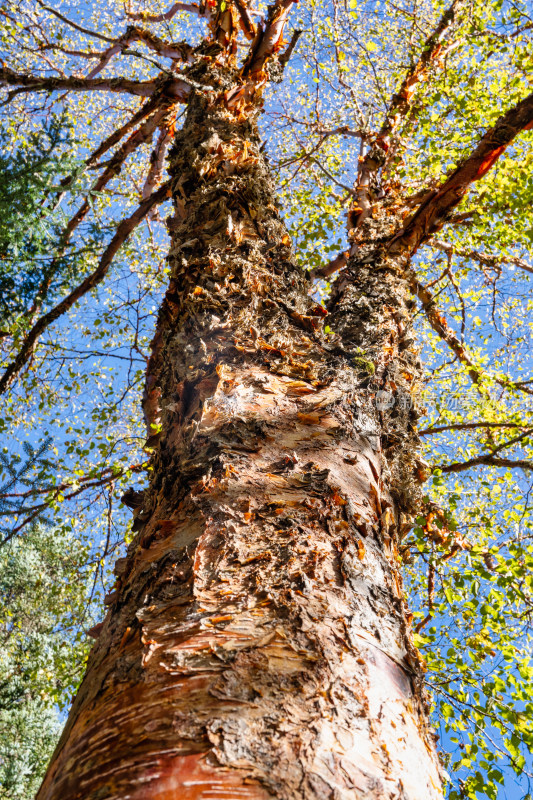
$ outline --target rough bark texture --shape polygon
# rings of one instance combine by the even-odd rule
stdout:
[[[129,500],[135,507],[136,539],[117,566],[118,583],[66,728],[38,797],[42,800],[151,800],[267,800],[430,799],[442,797],[438,765],[421,685],[423,668],[412,644],[397,555],[398,535],[417,497],[414,412],[407,401],[418,370],[410,332],[406,282],[389,261],[352,267],[350,287],[338,285],[332,302],[335,338],[323,336],[323,310],[309,299],[306,278],[293,259],[253,120],[208,102],[204,93],[192,97],[184,129],[177,134],[171,160],[175,215],[171,222],[171,281],[162,307],[147,376],[145,414],[152,428],[153,470],[149,490]],[[195,80],[208,83],[200,67]]]

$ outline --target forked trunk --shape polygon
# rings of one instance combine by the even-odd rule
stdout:
[[[416,500],[416,443],[408,394],[417,377],[404,280],[387,261],[356,269],[349,285],[336,286],[331,325],[339,337],[323,335],[323,309],[308,298],[308,281],[293,259],[253,119],[240,120],[199,93],[190,102],[185,127],[177,134],[171,160],[175,214],[171,222],[170,285],[162,306],[148,370],[145,412],[152,429],[153,467],[149,489],[141,496],[130,495],[138,533],[126,557],[117,564],[118,587],[90,658],[88,670],[38,798],[42,800],[237,800],[353,800],[357,798],[427,800],[442,797],[439,770],[421,683],[422,665],[412,644],[397,555],[398,530]]]

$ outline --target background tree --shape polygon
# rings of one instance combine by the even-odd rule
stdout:
[[[0,634],[2,642],[1,655],[0,708],[0,792],[1,798],[30,798],[38,791],[41,778],[61,729],[61,719],[57,705],[64,709],[65,703],[76,687],[88,646],[80,621],[87,621],[85,584],[88,578],[84,575],[88,555],[86,547],[66,532],[37,526],[31,529],[23,539],[15,539],[3,547],[0,556]]]
[[[294,201],[294,229],[304,208],[306,224],[295,240],[303,263],[314,268],[314,277],[327,277],[345,258],[341,256],[325,267],[327,252],[342,244],[327,234],[348,202],[351,261],[333,290],[325,332],[334,334],[312,353],[318,371],[325,360],[337,375],[349,375],[359,391],[377,396],[379,416],[373,418],[382,434],[392,475],[387,478],[388,487],[396,490],[413,466],[420,481],[430,470],[413,453],[414,440],[406,448],[394,440],[412,422],[404,412],[398,421],[387,407],[393,395],[396,412],[416,381],[416,359],[405,370],[398,370],[398,347],[412,353],[408,313],[404,321],[396,319],[406,311],[399,289],[406,280],[419,299],[431,333],[426,328],[427,357],[439,380],[424,435],[460,430],[465,439],[444,441],[434,472],[432,496],[426,500],[410,539],[403,543],[404,558],[410,549],[421,552],[414,582],[427,575],[428,608],[419,620],[420,632],[430,630],[427,638],[436,683],[441,683],[444,717],[460,731],[475,723],[463,745],[461,762],[469,769],[482,749],[478,770],[460,790],[470,794],[484,790],[494,795],[494,784],[501,774],[495,766],[501,751],[508,753],[518,773],[525,768],[519,742],[527,741],[524,683],[529,668],[517,657],[516,646],[526,646],[529,588],[526,570],[530,554],[527,540],[527,487],[511,477],[511,468],[529,469],[528,407],[519,401],[528,393],[528,330],[509,331],[511,319],[523,319],[530,300],[526,297],[528,264],[524,259],[530,239],[527,135],[514,137],[530,124],[531,102],[527,97],[527,70],[531,67],[528,40],[531,23],[526,6],[473,7],[454,3],[451,10],[428,8],[415,14],[408,6],[383,9],[368,3],[356,9],[333,4],[320,9],[311,4],[301,9],[302,20],[295,22],[307,32],[290,61],[292,90],[277,94],[271,108],[270,140],[280,161],[281,194]],[[279,18],[287,9],[278,6],[257,39],[253,53],[240,77],[231,71],[238,19],[244,35],[251,19],[240,7],[186,8],[180,3],[162,14],[145,12],[143,24],[159,25],[148,34],[136,28],[117,37],[116,26],[121,14],[110,8],[109,29],[104,34],[101,19],[95,37],[85,22],[57,31],[34,21],[31,4],[6,17],[7,41],[15,42],[25,57],[22,65],[11,59],[2,79],[13,88],[12,103],[21,103],[23,92],[34,89],[98,89],[139,93],[151,97],[125,128],[122,103],[116,109],[116,118],[108,121],[123,135],[135,131],[121,148],[114,136],[106,141],[119,147],[92,187],[108,221],[116,171],[136,146],[141,147],[178,100],[201,97],[205,79],[194,72],[199,64],[225,63],[237,92],[232,96],[230,84],[218,88],[235,117],[236,100],[255,100],[254,92],[266,75],[252,68],[264,44],[262,57],[274,55],[268,42],[279,42]],[[32,402],[57,402],[49,381],[41,389],[37,375],[54,367],[54,351],[37,364],[35,343],[44,332],[57,334],[59,317],[107,275],[112,257],[135,223],[151,211],[153,201],[166,197],[165,185],[156,196],[150,194],[168,135],[167,123],[155,145],[143,189],[145,200],[121,224],[97,266],[62,303],[45,313],[27,334],[16,341],[3,379],[5,387],[33,353],[33,362],[23,378],[31,389]],[[251,327],[249,344],[240,344],[265,358],[270,374],[279,374],[286,344],[271,332],[276,326],[300,340],[306,326],[314,342],[321,339],[314,314],[304,313],[303,292],[308,288],[286,289],[289,306],[263,334],[264,315]],[[114,411],[92,413],[96,428],[75,422],[61,451],[75,453],[81,488],[113,482],[133,460],[87,473],[82,470],[90,451],[82,441],[89,431],[99,440],[97,417],[102,414],[111,453],[129,433],[109,431]],[[118,82],[97,76],[113,56],[148,60],[151,71],[154,56],[193,63],[169,77],[160,95],[155,71],[142,76],[143,80],[121,79]],[[374,519],[354,521],[353,514],[338,520],[357,527],[357,556],[343,551],[349,562],[369,565],[377,539],[383,544],[391,519],[381,521],[381,535],[374,538],[364,525]],[[173,41],[179,37],[161,29],[179,23],[188,28],[179,15],[192,10],[211,25],[208,51],[191,52],[202,25],[190,24],[190,48]],[[219,235],[243,247],[242,241],[253,237],[245,209],[229,216],[238,232],[222,227],[209,234],[214,242]],[[59,344],[68,394],[76,398],[76,382],[88,384],[92,377],[65,360],[70,352]],[[485,489],[475,484],[476,509],[470,511],[470,484],[465,480],[450,485],[449,476],[481,468],[488,476]],[[201,145],[191,103],[184,132],[178,140],[191,154]],[[66,78],[74,59],[96,59],[97,65],[86,79]],[[179,232],[173,232],[174,245],[191,241],[179,229],[183,211],[176,182],[172,185]],[[451,382],[469,399],[456,411],[443,402]],[[84,203],[65,228],[65,239],[75,235],[91,205]],[[60,78],[33,77],[27,72],[44,58],[50,70],[59,69]],[[229,160],[242,181],[251,168],[239,149]],[[105,39],[106,53],[80,49],[80,39]],[[495,507],[490,495],[497,474],[500,494],[514,497],[511,503]],[[196,302],[210,307],[201,281],[189,287]],[[25,401],[13,396],[8,399],[7,425],[16,406],[19,420]],[[408,265],[403,257],[422,245],[436,248],[437,259],[418,251]],[[485,190],[469,196],[460,213],[453,211],[474,181]],[[153,459],[156,486],[158,461],[164,454],[168,427]],[[270,59],[269,77],[276,77],[286,58]],[[211,178],[213,152],[197,156]],[[327,486],[305,490],[325,499],[332,478],[324,477]],[[263,524],[253,517],[255,508],[242,512],[254,531]],[[497,274],[503,265],[516,264],[521,276]],[[310,375],[298,376],[302,396],[310,393]],[[397,269],[364,271],[393,258]],[[502,111],[493,98],[506,94],[505,108],[511,109],[498,123]],[[149,543],[153,523],[142,531],[137,544]],[[114,324],[117,335],[117,302],[104,320]],[[290,264],[290,253],[272,254],[275,263]],[[366,319],[358,295],[372,298]],[[254,159],[260,159],[254,137],[246,128]],[[392,506],[399,512],[405,500],[395,491]],[[159,423],[146,405],[157,443]],[[507,612],[503,623],[499,608],[516,603],[515,613]],[[520,636],[510,645],[509,628],[515,623]],[[176,161],[184,175],[196,161]],[[65,15],[55,7],[50,15],[66,25]],[[212,219],[228,220],[223,203]],[[492,309],[485,309],[487,287],[493,292]],[[449,365],[440,348],[450,348],[454,364]],[[501,637],[501,648],[492,655],[490,643]],[[428,628],[430,618],[440,612],[438,627]],[[355,189],[351,190],[348,176],[358,170]],[[191,184],[180,190],[191,205]],[[49,497],[56,503],[61,493],[51,486]],[[511,681],[498,661],[511,664]],[[299,419],[305,425],[319,424],[320,411],[316,419]],[[405,533],[410,520],[393,521]],[[202,368],[203,356],[197,353],[192,366]],[[468,696],[469,684],[478,686],[478,696]],[[123,176],[116,185],[122,195],[127,185]],[[239,110],[243,118],[253,112],[245,104]],[[243,141],[243,131],[233,130],[235,142]],[[130,52],[134,40],[147,50]],[[383,498],[369,498],[376,512]],[[434,300],[446,307],[450,325]],[[346,145],[359,137],[361,150]],[[139,324],[131,340],[139,347]],[[229,157],[222,146],[221,163],[227,164]],[[309,796],[323,788],[306,786]],[[312,474],[296,471],[312,484]],[[459,643],[462,651],[451,649],[448,642]],[[249,258],[249,253],[234,253],[233,258]],[[72,477],[55,479],[63,487]],[[181,268],[175,259],[169,265],[175,271]],[[435,583],[443,601],[435,601]],[[107,330],[101,338],[115,343]],[[457,608],[461,593],[468,601]],[[282,232],[277,246],[286,247]],[[496,347],[486,347],[489,334]],[[266,278],[256,279],[255,292]],[[231,192],[235,186],[227,169]],[[352,463],[354,475],[362,470]]]
[[[76,253],[61,257],[51,264],[46,261],[59,226],[58,214],[53,214],[54,202],[66,167],[75,168],[75,160],[65,151],[74,147],[68,125],[63,126],[61,120],[54,116],[44,122],[44,129],[31,135],[26,143],[9,153],[8,131],[0,131],[0,139],[4,153],[0,160],[0,208],[1,212],[0,249],[3,265],[1,280],[1,301],[0,312],[4,336],[14,336],[18,317],[34,317],[50,291],[59,292],[76,278]],[[52,197],[51,209],[47,208]]]

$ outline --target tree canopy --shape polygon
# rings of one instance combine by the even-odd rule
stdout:
[[[449,798],[483,797],[528,796],[531,762],[533,561],[531,502],[533,458],[531,281],[533,273],[533,134],[531,121],[521,122],[531,105],[533,10],[527,0],[455,0],[451,3],[375,0],[301,0],[276,4],[270,18],[288,20],[277,58],[271,63],[260,126],[297,258],[312,277],[310,292],[324,302],[352,244],[346,233],[378,201],[391,211],[401,207],[420,245],[413,260],[411,287],[417,302],[416,325],[427,374],[418,401],[426,480],[423,510],[402,545],[417,638],[426,662],[443,760],[450,777]],[[149,344],[167,278],[166,157],[192,85],[186,71],[193,54],[208,59],[202,40],[211,6],[223,22],[230,3],[87,3],[79,7],[58,1],[12,0],[1,12],[4,102],[1,108],[0,205],[1,300],[0,313],[3,406],[0,523],[4,539],[0,599],[8,681],[0,690],[21,712],[13,732],[0,727],[0,768],[7,772],[5,797],[30,797],[58,722],[33,735],[41,705],[67,704],[86,651],[78,630],[92,628],[95,609],[112,587],[111,566],[130,536],[123,492],[143,482],[149,454],[140,407]],[[240,21],[239,46],[267,27],[268,4],[257,2],[252,16],[235,3]],[[17,736],[32,743],[16,763],[5,756]],[[456,193],[437,222],[431,217],[441,198]],[[499,140],[483,151],[484,136],[497,128]]]

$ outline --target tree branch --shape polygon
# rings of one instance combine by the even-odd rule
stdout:
[[[418,436],[426,436],[446,431],[457,430],[466,430],[484,428],[489,428],[493,429],[504,428],[518,429],[526,427],[517,423],[504,423],[481,421],[476,422],[464,423],[451,423],[447,425],[432,427],[418,431]]]
[[[408,276],[410,287],[412,291],[419,299],[428,320],[434,331],[441,337],[457,356],[461,363],[467,366],[469,375],[471,379],[474,383],[479,384],[481,380],[481,375],[466,352],[463,346],[455,334],[453,330],[449,327],[445,318],[437,307],[432,292],[426,287],[421,284],[413,270],[409,270]]]
[[[431,240],[429,243],[430,246],[449,255],[455,255],[461,258],[475,260],[483,266],[497,268],[500,263],[504,263],[511,264],[518,267],[523,270],[533,274],[533,266],[529,264],[524,260],[518,257],[492,254],[474,251],[475,250],[468,251],[456,250],[452,244],[439,240]]]
[[[92,79],[107,66],[112,57],[124,51],[127,46],[133,42],[138,41],[142,42],[163,57],[170,58],[180,61],[185,61],[190,60],[193,48],[185,42],[176,43],[170,44],[161,39],[150,32],[135,26],[130,26],[120,38],[109,48],[99,55],[100,63],[96,65],[87,76],[88,79]]]
[[[237,8],[241,21],[241,26],[248,39],[253,40],[257,32],[257,28],[250,16],[246,3],[242,0],[235,0],[235,4]]]
[[[67,489],[76,486],[82,486],[88,488],[92,488],[110,480],[118,479],[128,472],[140,472],[147,468],[149,461],[131,465],[117,470],[113,467],[106,467],[99,471],[99,478],[95,475],[85,475],[74,480],[69,481],[65,481],[59,484],[36,488],[31,488],[24,492],[5,492],[0,495],[3,499],[13,498],[21,501],[30,499],[35,497],[49,494],[55,499]],[[36,506],[28,507],[24,510],[32,511],[38,508],[42,509],[46,507],[46,503]],[[17,513],[16,508],[14,511],[4,512],[0,512],[0,516],[12,516]]]
[[[276,0],[269,8],[267,21],[264,27],[260,24],[257,29],[257,33],[251,46],[248,56],[241,69],[241,75],[244,81],[240,84],[226,92],[225,99],[228,108],[232,108],[242,101],[250,101],[267,81],[267,76],[263,71],[268,60],[282,48],[284,28],[291,8],[298,0]]]
[[[86,158],[85,163],[87,168],[93,167],[98,158],[105,153],[125,136],[131,129],[136,124],[152,113],[160,101],[159,94],[156,92],[126,123],[114,131],[99,145],[97,149]],[[64,196],[65,192],[76,178],[76,174],[71,174],[62,179],[60,184],[61,190],[57,192],[54,201],[56,205],[60,203]]]
[[[147,463],[132,465],[119,471],[113,471],[112,467],[101,471],[101,478],[95,478],[83,477],[75,482],[66,482],[54,487],[50,487],[34,492],[28,492],[21,496],[30,496],[33,494],[40,494],[49,493],[54,500],[67,489],[77,484],[81,484],[78,488],[69,493],[64,496],[63,500],[70,500],[78,496],[85,491],[89,489],[99,488],[113,482],[128,472],[139,472],[147,468]],[[48,501],[23,510],[27,515],[20,524],[11,530],[0,542],[0,548],[9,541],[26,526],[39,517],[45,510],[51,508]],[[3,495],[3,497],[18,496],[15,494]]]
[[[336,179],[334,175],[332,175],[330,171],[325,168],[316,157],[312,156],[308,156],[308,160],[315,164],[335,185],[344,190],[349,194],[353,194],[354,190],[350,187]]]
[[[89,196],[102,191],[105,187],[120,171],[125,161],[140,145],[149,140],[155,130],[168,112],[168,107],[166,104],[146,120],[123,144],[108,162],[106,167],[89,191]],[[74,231],[84,219],[90,208],[90,202],[87,198],[69,221],[62,235],[61,246],[64,248],[70,239]]]
[[[243,67],[242,74],[247,75],[248,74],[252,76],[260,72],[269,58],[280,49],[283,37],[284,28],[291,8],[298,0],[277,0],[277,2],[270,7],[268,18],[264,31],[259,34],[259,39],[256,48],[252,50],[250,59]]]
[[[146,216],[154,205],[163,201],[167,196],[170,186],[169,180],[147,199],[143,200],[134,213],[120,223],[113,238],[104,252],[95,271],[90,275],[64,299],[36,322],[24,340],[18,353],[14,359],[7,367],[0,380],[0,394],[5,392],[14,378],[20,371],[30,358],[37,340],[46,329],[61,316],[67,312],[81,297],[94,288],[103,280],[107,273],[114,257],[132,232]]]
[[[443,473],[458,472],[464,471],[474,466],[483,465],[503,467],[519,467],[525,469],[533,469],[533,462],[522,459],[514,460],[497,457],[497,454],[511,446],[518,443],[531,434],[533,429],[529,428],[517,436],[495,447],[491,453],[487,453],[473,458],[465,462],[456,462],[445,466],[439,467]]]
[[[397,128],[401,120],[406,117],[412,106],[412,100],[419,84],[426,80],[430,68],[433,62],[441,59],[459,44],[453,41],[443,45],[443,40],[451,32],[456,21],[456,16],[461,7],[466,5],[465,0],[454,0],[443,14],[434,30],[426,40],[419,58],[406,75],[398,92],[393,96],[384,122],[377,137],[377,142],[388,151],[390,147],[390,138]],[[386,160],[387,161],[391,158],[388,154]]]
[[[109,91],[119,93],[127,93],[139,96],[151,96],[156,88],[157,80],[147,81],[133,81],[122,77],[114,78],[56,77],[41,77],[23,73],[17,73],[4,65],[0,70],[0,85],[18,87],[18,91],[45,91],[50,92],[63,90],[78,91]]]
[[[92,154],[87,158],[86,162],[87,166],[91,166],[103,155],[117,143],[139,122],[153,112],[159,100],[159,96],[155,95],[150,98],[126,123],[112,132],[108,138],[104,140]]]
[[[456,355],[460,362],[468,368],[468,373],[473,383],[478,384],[482,382],[483,376],[473,364],[464,347],[448,324],[445,318],[438,308],[432,293],[428,288],[422,285],[418,279],[413,269],[407,269],[407,276],[411,290],[419,299],[428,320],[433,329]],[[526,388],[525,382],[517,383],[490,375],[490,379],[495,381],[499,385],[506,389],[516,389],[529,394],[533,394],[533,390]]]
[[[321,267],[309,271],[308,276],[310,280],[314,280],[318,278],[327,278],[345,266],[348,262],[350,251],[347,250],[338,254],[338,255],[327,264]]]
[[[280,57],[279,56],[279,61],[282,66],[285,67],[290,59],[295,48],[303,32],[302,30],[294,30],[290,41],[287,47]]]
[[[452,42],[443,46],[443,40],[453,27],[458,9],[464,4],[464,0],[454,0],[441,17],[435,29],[425,41],[419,58],[406,75],[397,93],[393,95],[382,126],[368,151],[360,157],[355,191],[356,199],[348,215],[348,230],[358,227],[369,215],[371,207],[370,188],[371,176],[379,170],[384,168],[393,154],[392,139],[400,124],[407,116],[412,106],[412,100],[418,85],[426,79],[430,68],[433,62],[440,59],[456,45]]]
[[[444,473],[455,473],[465,471],[476,466],[490,466],[508,468],[519,468],[529,470],[533,470],[533,462],[526,460],[514,460],[484,455],[465,462],[456,462],[448,465],[437,467]]]
[[[388,246],[388,250],[391,255],[406,253],[413,254],[421,244],[445,223],[449,214],[460,203],[472,184],[483,177],[496,162],[508,146],[520,132],[531,128],[533,124],[533,92],[499,119],[495,125],[484,135],[471,155],[464,160],[438,188],[432,191],[408,220],[404,226],[392,239]]]
[[[81,32],[94,38],[95,38],[112,43],[115,40],[102,34],[88,29],[69,19],[58,11],[48,6],[41,0],[37,0],[37,3],[44,9],[68,25]]]
[[[172,128],[162,127],[156,144],[150,156],[150,167],[142,191],[142,200],[148,198],[151,194],[162,173],[166,151],[173,135]]]
[[[141,12],[137,13],[126,11],[126,15],[129,19],[153,23],[168,21],[172,19],[178,11],[184,11],[200,15],[200,5],[196,3],[175,2],[167,12],[157,15],[152,15]]]

